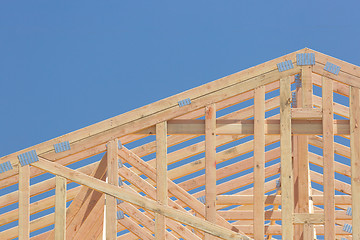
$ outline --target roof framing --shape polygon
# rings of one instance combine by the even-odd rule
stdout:
[[[318,52],[306,48],[259,65],[70,133],[0,158],[0,166],[8,166],[0,174],[0,183],[3,194],[0,198],[0,206],[4,213],[0,215],[1,239],[93,239],[158,239],[265,239],[312,239],[324,234],[326,239],[360,239],[360,204],[360,171],[360,155],[359,151],[360,133],[358,126],[360,119],[360,68],[356,66]],[[77,169],[67,165],[104,153],[100,160]],[[308,65],[297,65],[297,54],[314,54],[315,62]],[[340,67],[339,73],[329,72],[325,67],[328,62]],[[292,68],[279,70],[277,64],[290,60]],[[30,184],[30,178],[40,178],[38,183]],[[10,191],[16,184],[20,185],[17,191]],[[46,178],[44,173],[50,173],[56,176]],[[27,160],[19,161],[21,153]],[[178,103],[188,98],[185,105]],[[30,202],[29,197],[39,200]],[[74,182],[81,185],[71,187]],[[30,221],[30,215],[36,219]]]

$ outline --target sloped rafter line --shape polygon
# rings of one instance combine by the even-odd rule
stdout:
[[[219,180],[230,176],[247,170],[251,168],[253,164],[253,157],[248,158],[229,165],[221,168],[217,169],[217,180]],[[187,191],[188,191],[204,186],[205,182],[205,176],[203,175],[199,175],[201,176],[198,176],[180,183],[178,185],[185,189]],[[265,158],[266,162],[269,162],[280,157],[280,148],[276,148],[268,151],[265,154]]]
[[[144,240],[153,240],[154,238],[149,230],[142,228],[136,223],[128,217],[125,216],[124,219],[118,220],[119,221],[117,222],[130,231],[138,237]]]
[[[186,204],[195,211],[199,214],[204,217],[205,213],[204,205],[198,200],[191,195],[186,191],[177,185],[168,178],[168,184],[169,192],[171,193],[181,201]],[[126,161],[143,172],[143,173],[154,181],[156,177],[156,173],[155,169],[145,162],[140,158],[129,150],[124,147],[119,152],[119,156]],[[229,223],[219,216],[217,214],[216,218],[219,225],[225,227],[234,231],[238,232],[236,228],[235,228]]]
[[[343,83],[337,81],[333,81],[333,90],[334,92],[344,96],[349,97],[350,86]],[[322,76],[317,74],[314,74],[313,72],[312,77],[313,83],[315,86],[322,87]]]
[[[168,154],[169,164],[175,163],[184,159],[204,152],[205,150],[204,141],[188,146],[176,151],[172,152]],[[246,119],[252,117],[253,113],[253,107],[251,106],[233,112],[226,115],[218,118],[219,119],[227,119],[236,118],[236,116],[241,116]],[[131,150],[137,155],[141,157],[148,154],[152,153],[155,149],[155,141],[147,144],[137,147]],[[246,136],[217,136],[216,142],[218,147],[226,144],[232,141],[236,141]],[[274,97],[266,101],[266,111],[272,110],[279,106],[279,97]],[[168,136],[168,143],[172,142],[171,139],[175,137],[179,139],[183,139],[190,140],[185,136]],[[148,161],[151,166],[155,167],[156,158]],[[137,174],[141,172],[134,170]],[[149,148],[152,148],[153,151],[149,151]],[[198,137],[196,136],[191,138]]]
[[[336,114],[346,118],[349,118],[349,107],[346,106],[336,102],[334,102],[334,114]],[[321,108],[322,104],[322,99],[319,97],[313,94],[314,106]]]
[[[72,163],[91,157],[97,155],[106,151],[106,147],[105,144],[100,144],[87,149],[82,149],[73,154],[64,156],[65,157],[52,159],[51,160],[55,161],[60,164],[66,166]],[[12,171],[8,171],[0,175],[0,184],[1,188],[4,188],[14,184],[18,181],[18,177],[17,172]],[[139,136],[133,135],[128,135],[121,138],[123,142],[131,142],[142,138],[148,136],[137,135]],[[43,170],[36,168],[30,168],[31,173],[31,177],[35,177],[45,173]]]
[[[335,190],[337,190],[337,191],[351,195],[351,185],[341,181],[337,180],[335,180]],[[323,185],[323,180],[324,182],[323,176],[322,174],[312,171],[310,171],[311,179],[314,182]]]
[[[267,104],[269,108],[273,108],[274,107],[273,103],[276,102],[276,99],[270,99],[267,103]],[[248,110],[247,111],[247,112],[251,112],[251,109],[250,109]],[[17,196],[16,192],[15,194],[14,192],[15,196]],[[33,194],[35,191],[32,191]],[[47,186],[49,186],[48,183]],[[49,190],[52,188],[48,189]]]
[[[66,156],[62,158],[52,159],[63,165],[67,165],[73,162],[78,161],[83,159],[106,151],[106,146],[103,144],[92,148],[90,148],[70,156]],[[253,91],[249,91],[235,96],[231,98],[220,101],[216,104],[219,110],[249,99],[253,97]],[[2,188],[10,185],[15,183],[18,179],[18,175],[13,176],[14,172],[9,171],[0,175],[0,185]],[[153,153],[155,150],[155,142],[147,144],[140,149],[138,148],[132,149],[135,153],[141,157],[147,154]],[[181,142],[189,140],[197,136],[170,136],[168,140],[168,146],[172,146]],[[204,109],[199,109],[176,118],[177,119],[190,119],[200,117],[204,115]],[[124,144],[143,138],[149,135],[128,135],[120,138],[121,142]],[[278,81],[276,81],[266,85],[265,84],[266,92],[273,91],[279,87]],[[33,177],[42,174],[43,172],[41,169],[33,168],[31,170],[31,176]],[[250,106],[244,115],[253,110]],[[270,105],[268,110],[271,110],[271,104],[269,101],[268,105]],[[250,112],[250,117],[252,116],[252,112]]]
[[[67,178],[86,186],[90,187],[97,191],[105,193],[124,200],[149,210],[157,212],[175,220],[207,232],[225,239],[250,239],[249,237],[239,234],[218,225],[212,224],[206,221],[174,209],[169,207],[158,204],[154,201],[141,197],[140,197],[133,193],[125,190],[92,177],[86,175],[68,168],[56,163],[48,161],[41,157],[39,157],[39,161],[30,164],[53,174]]]
[[[251,184],[253,179],[253,173],[249,173],[249,174],[244,175],[235,179],[230,180],[217,186],[217,195],[223,194],[245,186]],[[265,171],[265,178],[271,177],[275,175],[280,173],[280,163],[278,163],[273,165],[266,168]],[[204,191],[201,191],[194,194],[195,197],[199,197],[203,195],[204,195]]]
[[[335,141],[334,146],[335,153],[339,155],[347,158],[350,159],[350,148],[336,142]],[[314,146],[321,148],[323,148],[322,138],[318,136],[313,136],[309,137],[309,143]]]
[[[126,167],[125,166],[119,169],[119,174],[125,178],[134,185],[141,189],[145,194],[146,192],[147,196],[154,200],[156,199],[156,189],[136,174]],[[167,219],[167,226],[172,230],[181,236],[186,239],[198,239],[189,229],[185,228],[179,223],[171,219]],[[184,212],[188,212],[169,198],[169,206],[174,208],[175,209],[180,210]],[[135,190],[132,190],[129,186],[128,189],[130,189],[138,194]],[[152,219],[153,218],[153,214],[151,214]],[[121,207],[122,204],[118,205]]]
[[[292,75],[299,72],[299,68],[296,67],[283,73],[276,71],[273,66],[269,66],[267,70],[265,66],[260,70],[266,73],[250,72],[247,75],[241,72],[230,77],[224,78],[201,87],[190,90],[182,94],[179,94],[152,104],[90,126],[85,128],[37,145],[31,148],[36,150],[39,156],[51,159],[56,158],[54,154],[53,144],[63,140],[68,140],[71,144],[71,150],[62,152],[56,154],[60,158],[97,145],[104,144],[104,142],[112,137],[121,137],[148,127],[160,121],[165,121],[185,114],[190,111],[198,109],[203,107],[210,103],[217,102],[248,91],[253,89],[259,86],[273,82],[285,76]],[[28,151],[27,149],[0,158],[0,162],[9,161],[15,166],[17,163],[16,155]],[[177,100],[183,99],[185,95],[192,95],[192,104],[179,108],[177,106]],[[233,82],[230,84],[225,84],[230,78]],[[112,136],[115,131],[117,136]]]
[[[307,48],[306,47],[305,51],[310,53],[314,53],[316,56],[315,61],[316,59],[316,64],[314,65],[320,64],[326,66],[324,65],[328,62],[330,62],[336,65],[341,66],[341,72],[345,73],[353,77],[360,78],[360,67],[357,66],[352,64],[338,59],[327,55],[317,51]]]
[[[349,166],[336,161],[334,162],[335,168],[335,172],[336,172],[345,176],[350,177],[351,177],[351,167]],[[309,153],[309,158],[311,163],[321,167],[323,167],[323,157],[317,154],[310,152]]]
[[[234,147],[222,151],[217,153],[217,163],[221,163],[228,160],[247,153],[252,151],[253,143],[252,139],[251,141],[246,142]],[[204,169],[205,165],[205,158],[201,158],[201,159],[195,161],[170,170],[168,174],[170,179],[177,179],[184,176],[198,171]],[[279,141],[279,136],[266,136],[266,145],[269,145],[278,141]]]

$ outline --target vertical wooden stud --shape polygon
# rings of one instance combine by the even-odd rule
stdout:
[[[156,197],[159,204],[167,205],[168,199],[168,188],[167,165],[167,121],[156,124],[156,187],[157,185],[156,192]],[[166,233],[166,220],[165,216],[157,213],[155,213],[155,238],[160,240],[161,239],[165,239]]]
[[[55,196],[55,231],[54,229],[55,236],[55,240],[62,240],[66,239],[66,189],[67,183],[66,178],[60,176],[56,176],[55,181],[56,181]]]
[[[205,108],[205,183],[206,181],[205,190],[205,198],[206,202],[205,204],[206,208],[205,214],[206,212],[206,220],[211,222],[216,223],[216,105],[213,103]],[[205,234],[205,240],[215,238],[209,234]]]
[[[353,234],[352,239],[360,239],[360,177],[360,131],[359,127],[360,121],[360,92],[359,88],[353,87],[351,85],[350,90],[350,140],[351,162],[351,171],[352,205],[352,227]]]
[[[325,239],[328,240],[335,239],[335,203],[334,196],[335,192],[334,177],[334,138],[333,115],[333,81],[325,77],[322,77],[322,97],[323,119],[323,163],[324,191],[324,202],[325,224]]]
[[[19,192],[18,190],[19,196],[19,212],[18,210],[19,216],[19,240],[25,240],[29,239],[30,229],[30,167],[29,165],[21,166],[19,163]]]
[[[297,156],[296,161],[297,165],[296,169],[298,170],[297,179],[297,184],[298,184],[296,196],[299,198],[294,201],[297,202],[297,208],[298,212],[303,213],[308,213],[313,212],[312,204],[310,199],[311,193],[311,185],[309,164],[308,143],[308,136],[304,135],[300,135],[296,137],[297,139]],[[312,97],[313,93],[312,82],[312,66],[303,66],[301,72],[301,86],[298,92],[297,107],[300,108],[312,108]],[[296,226],[296,233],[295,239],[314,239],[314,228],[312,224],[306,224],[302,226]]]
[[[265,233],[264,227],[265,221],[265,206],[264,197],[265,193],[264,189],[265,179],[265,86],[261,86],[255,89],[254,100],[254,240],[263,240]]]
[[[107,143],[107,169],[108,183],[112,185],[118,185],[118,167],[117,169],[118,163],[117,164],[118,156],[118,143],[117,139],[113,139]],[[106,195],[106,240],[115,240],[117,236],[117,222],[116,215],[117,209],[116,202],[116,198],[110,195]]]
[[[281,164],[281,180],[282,202],[282,239],[293,239],[294,231],[292,220],[293,211],[294,207],[293,190],[292,168],[291,135],[291,96],[290,81],[290,77],[280,79],[280,132]]]

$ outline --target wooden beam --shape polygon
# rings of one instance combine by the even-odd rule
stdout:
[[[216,125],[216,131],[217,135],[254,135],[254,120],[248,119],[245,120],[241,119],[218,119]],[[168,121],[168,134],[175,135],[205,135],[205,120],[182,119],[180,120],[172,120]],[[310,117],[307,119],[296,118],[291,120],[292,125],[291,134],[302,135],[320,135],[323,133],[322,124],[322,120],[315,115],[315,118]],[[264,120],[265,131],[264,129],[266,135],[280,135],[280,120],[272,118]],[[339,135],[349,135],[349,120],[345,120],[333,120],[334,128],[334,134]],[[152,127],[137,133],[142,134],[146,132],[150,135],[154,133],[156,128]],[[316,110],[316,114],[320,110]]]
[[[265,175],[265,88],[266,87],[262,86],[255,89],[254,104],[254,199],[254,240],[263,240],[265,233],[264,227],[265,221],[265,217],[264,213],[265,209],[264,193]]]
[[[66,239],[66,190],[67,182],[65,178],[60,176],[56,176],[56,180],[55,199],[55,240],[62,240]]]
[[[19,240],[28,240],[30,237],[30,167],[29,165],[21,166],[20,164],[18,165],[19,169],[19,192],[18,190],[19,198],[19,229],[18,227]]]
[[[114,186],[118,186],[118,175],[117,171],[118,159],[118,140],[114,139],[107,143],[107,169],[108,183]],[[106,240],[115,240],[117,236],[117,223],[116,214],[117,210],[116,205],[116,199],[113,195],[107,194],[106,197]]]
[[[217,204],[220,205],[252,205],[254,204],[253,199],[253,195],[218,195],[217,198]],[[335,195],[334,198],[336,205],[351,205],[351,196],[349,195]],[[271,195],[264,195],[265,203],[265,205],[281,205],[281,196],[275,195],[277,196]],[[314,205],[324,205],[324,195],[313,195],[312,197]]]
[[[283,239],[292,239],[294,234],[294,230],[292,221],[292,217],[294,206],[293,188],[292,169],[291,134],[291,100],[290,77],[280,79],[280,136],[281,140],[280,144],[281,152],[281,179],[282,201],[282,235]]]
[[[296,213],[294,214],[293,215],[293,223],[296,224],[312,224],[310,225],[317,224],[324,224],[325,220],[324,214],[318,213]],[[305,237],[305,240],[310,240],[309,238],[307,239]],[[333,239],[335,239],[334,237]],[[334,227],[335,229],[335,226]]]
[[[335,201],[334,197],[335,193],[334,176],[335,172],[334,165],[334,141],[333,118],[333,81],[323,76],[322,83],[322,91],[323,125],[323,162],[324,190],[324,199],[325,221],[325,229],[328,229],[325,232],[325,239],[335,239]]]
[[[309,214],[311,211],[310,203],[311,189],[311,184],[309,171],[308,140],[308,136],[304,135],[297,137],[297,158],[298,168],[297,166],[298,174],[298,200],[297,198],[298,206],[298,210],[300,213]],[[312,65],[308,66],[302,66],[301,73],[301,83],[298,105],[297,107],[312,109],[313,105],[312,96],[313,96],[312,77]],[[295,239],[307,240],[314,239],[314,230],[312,225],[307,222],[304,226],[300,226],[299,232],[300,236],[295,236]]]
[[[211,104],[205,108],[205,183],[206,181],[205,188],[205,200],[206,198],[205,207],[205,217],[208,222],[216,223],[216,131],[215,133],[216,127],[216,108],[215,104]],[[210,235],[205,233],[205,240],[215,239]]]
[[[212,234],[216,236],[231,240],[234,239],[247,240],[251,238],[241,235],[223,227],[213,224],[201,219],[166,206],[163,206],[149,199],[137,195],[124,189],[112,185],[68,168],[54,162],[50,162],[40,157],[38,162],[35,162],[30,164],[53,174],[62,176],[80,184],[84,185],[96,190],[134,204],[148,210],[164,214],[166,216],[180,222]]]
[[[167,207],[168,197],[168,186],[167,182],[168,178],[167,173],[167,121],[156,124],[156,184],[157,188],[156,189],[156,198],[157,202]],[[166,220],[165,216],[157,213],[155,213],[155,239],[165,239],[166,233]]]
[[[318,119],[318,120],[322,119],[322,110],[318,108],[304,108],[298,107],[296,108],[292,108],[291,111],[292,119],[297,119],[310,120],[314,120]]]
[[[350,90],[350,140],[351,162],[351,181],[352,203],[352,215],[353,239],[360,239],[360,185],[360,147],[359,149],[360,141],[360,130],[359,126],[360,122],[360,88],[351,87]]]

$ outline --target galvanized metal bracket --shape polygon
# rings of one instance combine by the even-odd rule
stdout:
[[[296,74],[295,77],[295,82],[296,88],[301,88],[302,87],[302,83],[300,74]]]
[[[324,68],[324,70],[325,70],[336,75],[338,75],[339,71],[340,71],[341,67],[336,65],[329,62],[327,62]]]
[[[292,108],[296,108],[297,107],[297,103],[296,92],[292,92],[292,96],[291,105]]]
[[[118,148],[119,150],[123,148],[123,146],[120,140],[118,140]]]
[[[348,207],[346,213],[347,215],[352,216],[352,208],[350,207]]]
[[[179,107],[183,107],[183,106],[191,104],[191,102],[190,98],[186,98],[186,99],[179,101],[178,102]]]
[[[120,210],[118,211],[117,212],[117,220],[123,219],[124,217],[124,212]]]
[[[122,168],[124,166],[122,162],[122,159],[118,159],[118,168]]]
[[[202,197],[198,197],[197,200],[198,200],[204,204],[205,204],[206,198],[205,200],[205,196],[200,196]]]
[[[291,60],[288,60],[277,64],[278,70],[280,72],[281,72],[294,68],[293,64]]]
[[[315,65],[315,54],[313,53],[301,53],[296,55],[297,60],[297,64],[298,66],[311,65]]]
[[[6,161],[6,162],[0,164],[0,173],[2,173],[13,169],[13,168],[10,161]]]
[[[352,234],[352,225],[345,223],[343,227],[343,231],[345,231]]]
[[[119,186],[123,186],[123,182],[120,176],[118,179],[118,184]]]
[[[19,155],[18,156],[19,161],[22,167],[23,166],[28,165],[34,162],[40,161],[39,160],[37,154],[35,150],[31,150],[31,151],[26,152]]]
[[[59,142],[61,143],[54,144],[54,148],[56,153],[67,151],[71,149],[69,141],[65,141],[63,142]]]

